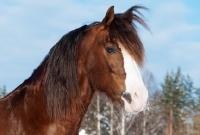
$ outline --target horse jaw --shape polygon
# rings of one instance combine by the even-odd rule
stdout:
[[[121,46],[120,45],[121,50],[124,60],[124,67],[126,74],[126,79],[125,81],[126,89],[125,93],[128,94],[130,94],[130,99],[128,102],[127,98],[124,97],[122,93],[121,99],[124,101],[125,110],[130,113],[135,114],[136,114],[144,110],[146,106],[148,97],[148,92],[145,86],[144,85],[142,78],[136,63],[135,61],[127,51]]]

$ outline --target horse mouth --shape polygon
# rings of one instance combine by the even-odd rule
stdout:
[[[126,112],[136,115],[140,112],[143,111],[146,105],[146,102],[142,102],[142,100],[140,99],[133,100],[131,94],[127,92],[123,92],[121,96],[122,102],[122,104]]]

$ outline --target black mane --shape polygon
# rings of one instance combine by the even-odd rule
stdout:
[[[77,70],[77,50],[80,40],[88,26],[86,25],[85,25],[81,27],[70,32],[62,37],[58,43],[50,50],[47,69],[46,87],[45,87],[48,111],[49,115],[54,118],[58,118],[61,116],[65,117],[67,112],[68,113],[69,113],[73,105],[71,104],[75,104],[76,107],[80,107],[81,101],[77,100],[80,96],[80,92],[79,88]],[[68,110],[68,112],[65,111]]]

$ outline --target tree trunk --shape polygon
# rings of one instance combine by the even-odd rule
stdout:
[[[168,119],[166,126],[165,135],[168,135],[169,133],[169,121]]]
[[[146,135],[146,116],[143,111],[143,135]]]
[[[121,121],[122,119],[121,124],[121,135],[125,135],[125,115],[123,111],[122,110],[122,114],[121,117],[122,115]]]
[[[113,115],[114,111],[113,108],[113,104],[110,104],[111,109],[111,113],[110,126],[110,135],[113,135],[113,123],[114,125],[113,119],[114,121]]]
[[[174,109],[170,108],[170,113],[169,126],[169,135],[172,135],[173,133],[173,110]]]
[[[170,115],[169,120],[169,127],[168,125],[169,129],[169,134],[167,135],[172,135],[173,133],[173,101],[171,99],[170,103],[171,103],[170,113],[169,117]]]
[[[136,122],[135,126],[136,125],[135,129],[136,127],[135,134],[135,135],[139,135],[139,127],[138,123],[138,119],[137,117],[135,122]]]
[[[99,95],[97,92],[97,135],[101,135],[100,121],[100,102]]]

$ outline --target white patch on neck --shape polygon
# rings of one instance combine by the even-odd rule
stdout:
[[[147,100],[148,96],[148,92],[145,86],[144,85],[141,75],[137,66],[136,62],[126,50],[121,46],[118,46],[122,49],[121,50],[124,60],[124,67],[126,74],[126,81],[125,79],[126,91],[124,91],[130,93],[132,100],[132,102],[130,103],[126,102],[128,101],[122,97],[121,97],[125,104],[125,109],[126,111],[131,113],[136,114],[141,111],[143,111],[146,105]]]

